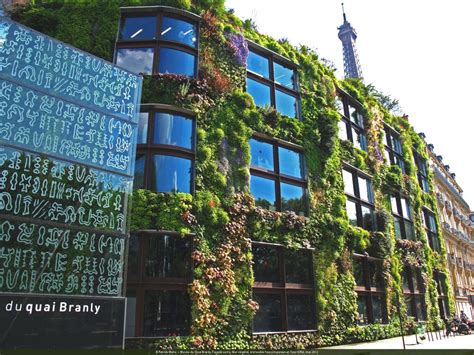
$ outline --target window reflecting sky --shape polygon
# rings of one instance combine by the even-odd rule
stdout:
[[[297,116],[297,101],[295,97],[282,92],[278,90],[275,91],[276,107],[277,111],[284,115],[285,115],[292,118]]]
[[[185,75],[191,77],[195,77],[195,67],[196,57],[189,53],[171,48],[161,47],[159,51],[159,73],[171,73]]]
[[[251,152],[251,165],[261,168],[273,171],[274,169],[273,149],[273,145],[269,143],[263,142],[252,138],[249,140]]]
[[[295,89],[294,71],[278,63],[274,62],[274,74],[275,82],[281,84],[279,85],[285,86],[291,89]]]
[[[191,168],[192,164],[191,160],[174,156],[162,155],[154,155],[153,158],[152,189],[158,192],[178,192],[191,193]]]
[[[250,183],[250,192],[254,197],[257,205],[271,210],[275,210],[276,203],[275,182],[272,180],[257,176],[251,174]]]
[[[247,58],[247,69],[252,72],[260,75],[266,78],[269,78],[269,63],[268,59],[254,52],[250,51],[249,50],[249,54]]]
[[[154,144],[159,144],[177,146],[189,149],[192,149],[193,145],[193,120],[185,117],[168,113],[161,112],[155,114],[154,136],[153,141]]]
[[[353,174],[349,172],[346,170],[342,170],[343,176],[344,185],[344,189],[345,193],[352,194],[350,195],[355,195],[353,181]]]
[[[279,165],[281,174],[287,175],[299,178],[303,178],[303,165],[302,154],[300,153],[283,147],[279,147]]]
[[[161,39],[166,40],[178,42],[188,45],[192,47],[196,47],[197,42],[196,37],[196,26],[190,23],[177,19],[164,16],[162,25],[161,30]]]
[[[246,90],[253,98],[256,105],[260,107],[269,106],[271,105],[270,87],[266,85],[251,79],[247,78]]]
[[[143,155],[137,155],[137,157],[135,163],[135,168],[134,177],[133,188],[135,189],[139,189],[144,188],[144,184],[145,164],[145,156]]]
[[[148,74],[152,74],[153,62],[153,52],[154,52],[152,48],[117,48],[116,64],[120,67],[130,71],[137,74],[141,73]]]
[[[148,124],[149,113],[147,112],[142,112],[139,114],[138,131],[137,140],[137,144],[146,144],[147,140]]]
[[[304,189],[303,187],[285,183],[282,182],[280,186],[281,186],[281,211],[293,211],[298,214],[304,214],[305,210],[304,201]]]
[[[156,38],[156,16],[148,16],[144,17],[126,17],[122,19],[122,21],[119,35],[119,39],[124,40],[147,40]]]

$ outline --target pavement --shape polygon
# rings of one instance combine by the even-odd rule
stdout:
[[[474,334],[451,336],[447,338],[441,336],[441,331],[438,336],[439,337],[434,336],[432,341],[425,339],[419,345],[417,343],[415,335],[405,336],[405,344],[406,350],[427,350],[425,349],[440,350],[446,349],[459,350],[474,349]],[[403,350],[403,342],[402,337],[397,337],[393,338],[387,339],[372,342],[349,344],[323,348],[320,349],[329,350],[377,350],[381,349],[396,350]]]

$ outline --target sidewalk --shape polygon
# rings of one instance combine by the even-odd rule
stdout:
[[[421,344],[416,344],[416,340],[415,335],[405,336],[406,350],[440,349],[474,349],[474,334],[469,335],[459,335],[455,337],[444,338],[439,340],[430,341],[426,340]],[[372,342],[351,344],[322,348],[320,349],[329,350],[367,350],[371,349],[373,350],[378,349],[399,350],[403,350],[403,346],[402,337],[396,337]]]

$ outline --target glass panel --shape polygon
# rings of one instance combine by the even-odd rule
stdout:
[[[192,161],[188,159],[173,156],[163,155],[153,155],[152,177],[152,181],[151,185],[153,190],[159,192],[178,192],[191,193],[191,177]]]
[[[282,182],[280,186],[281,190],[281,211],[293,211],[297,214],[301,215],[305,215],[306,208],[305,207],[305,203],[304,194],[305,190],[303,187],[285,183]]]
[[[370,286],[375,288],[382,289],[384,288],[384,283],[381,264],[380,262],[370,261],[368,262],[369,266],[369,270]]]
[[[430,223],[429,229],[433,232],[437,232],[436,223],[436,221],[434,215],[430,213],[428,216],[429,220],[429,225]]]
[[[274,180],[267,179],[259,176],[251,175],[250,180],[250,193],[254,196],[256,205],[271,210],[276,210],[276,199],[275,184]]]
[[[189,277],[191,265],[190,264],[190,256],[191,240],[187,237],[164,235],[157,235],[155,236],[148,237],[148,251],[145,262],[145,274],[147,277],[158,278],[172,277],[179,278],[185,278]]]
[[[253,98],[256,106],[262,107],[267,106],[271,106],[270,87],[267,85],[261,83],[247,77],[246,86],[246,90]]]
[[[119,48],[116,52],[116,64],[120,67],[130,71],[137,74],[141,73],[146,74],[152,74],[153,62],[153,58],[154,50],[151,48]]]
[[[405,238],[411,240],[415,240],[415,233],[413,224],[409,222],[405,221],[404,220],[405,232]]]
[[[344,107],[342,99],[338,96],[336,96],[335,100],[335,104],[336,108],[341,115],[345,116]]]
[[[357,214],[356,203],[350,200],[346,200],[346,210],[348,215],[349,223],[354,226],[358,226]]]
[[[144,185],[145,169],[145,155],[137,155],[135,163],[134,177],[133,186],[134,189],[142,189],[146,186]]]
[[[139,260],[140,256],[139,251],[139,236],[131,232],[129,240],[128,258],[127,269],[127,275],[129,279],[134,279],[138,278],[139,272]]]
[[[186,292],[182,291],[175,291],[147,290],[144,295],[143,336],[148,337],[179,335],[187,335],[189,331],[190,317],[190,305],[189,298]]]
[[[249,141],[251,153],[251,165],[269,170],[274,171],[273,145],[269,143],[264,142],[251,138]]]
[[[367,149],[365,135],[360,132],[352,127],[352,131],[353,143],[355,147],[362,150],[367,151]]]
[[[278,147],[279,155],[279,166],[281,174],[287,175],[299,178],[303,178],[303,155],[299,152],[294,151],[283,147]]]
[[[138,131],[137,140],[137,144],[146,144],[147,142],[148,123],[149,113],[147,112],[142,112],[139,114]]]
[[[391,154],[388,149],[385,149],[384,152],[384,154],[387,164],[392,164],[391,155]]]
[[[281,294],[268,294],[254,293],[254,300],[259,304],[259,308],[257,312],[254,317],[253,324],[254,332],[274,332],[282,330],[281,305]]]
[[[415,300],[416,314],[417,312],[418,321],[422,321],[426,320],[426,308],[423,296],[414,296]]]
[[[353,175],[352,173],[348,171],[343,169],[342,172],[344,184],[344,189],[345,193],[352,195],[355,195],[354,188],[353,179]]]
[[[174,114],[160,112],[155,114],[155,120],[153,142],[155,144],[159,144],[177,146],[192,150],[193,148],[193,119]]]
[[[368,315],[367,300],[367,296],[363,295],[358,295],[357,303],[358,305],[358,309],[357,324],[362,325],[368,324]]]
[[[400,214],[398,209],[397,200],[398,200],[397,197],[393,196],[390,196],[391,204],[392,213],[396,214]]]
[[[269,63],[268,59],[260,55],[255,53],[256,52],[249,51],[249,53],[247,59],[247,69],[252,72],[260,75],[266,78],[269,78]]]
[[[195,55],[179,50],[163,47],[159,51],[159,73],[164,73],[179,74],[191,77],[195,77],[195,69],[196,59]]]
[[[119,40],[130,40],[156,39],[156,16],[148,16],[144,17],[126,17],[122,19],[119,34]]]
[[[359,191],[360,197],[361,199],[370,202],[374,201],[373,200],[372,195],[371,182],[367,179],[360,177],[358,177]]]
[[[132,290],[128,290],[126,294],[126,318],[125,333],[125,337],[135,337],[136,319],[136,301],[137,303],[136,295],[136,291]]]
[[[410,274],[407,269],[404,269],[403,274],[402,272],[402,277],[403,289],[407,291],[407,292],[411,292],[411,289],[409,281],[409,276]]]
[[[166,40],[179,42],[187,45],[192,47],[196,47],[197,42],[196,36],[197,34],[195,25],[181,20],[164,16],[161,29],[161,39]]]
[[[297,117],[297,100],[295,96],[289,95],[278,90],[275,90],[276,108],[277,111],[283,115],[287,116],[291,118]]]
[[[275,62],[274,65],[274,81],[279,84],[283,86],[293,89],[297,88],[296,87],[295,79],[294,70],[293,70]]]
[[[348,106],[349,108],[350,120],[355,124],[360,127],[363,127],[363,117],[355,108],[350,105]]]
[[[404,217],[411,220],[412,218],[410,205],[407,199],[403,198],[401,198],[402,213],[403,217]]]
[[[365,289],[366,285],[364,267],[364,260],[359,258],[354,258],[353,261],[353,275],[357,286],[364,287]]]
[[[427,179],[425,178],[421,178],[421,183],[423,191],[430,193],[428,192],[430,192],[429,183]]]
[[[310,294],[287,294],[288,320],[288,330],[310,330],[315,329],[314,302],[314,297]]]
[[[276,283],[280,282],[280,271],[279,264],[278,249],[274,247],[259,245],[255,243],[252,247],[253,257],[253,265],[254,277],[256,282],[271,282]]]
[[[285,249],[284,254],[285,267],[286,283],[313,284],[312,275],[312,255],[311,251],[307,250],[297,250]]]
[[[341,140],[348,140],[349,138],[347,130],[347,125],[345,121],[341,119],[338,123],[339,129],[339,133],[338,135]]]
[[[405,295],[405,300],[407,311],[407,316],[411,317],[415,317],[416,316],[413,312],[413,297],[409,295]]]
[[[399,139],[393,136],[392,137],[392,149],[399,154],[402,155],[402,148],[401,143]]]
[[[372,307],[373,311],[374,323],[383,323],[384,319],[383,318],[383,307],[384,301],[383,303],[383,298],[384,297],[376,295],[378,296],[372,296]]]
[[[365,229],[370,231],[375,230],[376,225],[375,216],[373,209],[363,205],[361,206],[362,214],[362,227]]]
[[[397,164],[399,166],[403,173],[407,172],[405,170],[405,166],[404,162],[402,158],[398,156],[395,156],[395,164]]]
[[[401,226],[401,222],[399,218],[395,217],[394,218],[395,235],[397,239],[402,239]]]

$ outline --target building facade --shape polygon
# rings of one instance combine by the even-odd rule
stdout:
[[[301,349],[394,336],[400,334],[400,320],[407,333],[420,321],[435,330],[454,309],[447,276],[446,255],[431,171],[427,168],[428,152],[424,142],[414,131],[406,117],[393,117],[360,80],[337,80],[333,72],[322,64],[313,50],[259,34],[249,21],[240,21],[217,0],[204,2],[171,1],[163,2],[143,1],[144,6],[121,7],[115,2],[80,4],[67,3],[52,9],[39,4],[16,14],[18,20],[42,30],[41,16],[50,16],[56,25],[49,33],[144,76],[136,161],[126,286],[127,307],[126,340],[130,348],[150,343],[157,349]],[[63,26],[74,26],[73,31],[62,32]]]
[[[443,232],[445,239],[448,261],[448,266],[452,288],[454,293],[456,305],[456,313],[459,314],[462,310],[473,319],[473,306],[472,299],[474,292],[474,226],[472,218],[472,213],[469,206],[462,196],[462,190],[455,178],[455,174],[450,171],[450,167],[444,164],[441,156],[435,154],[432,146],[430,146],[430,162],[434,173],[435,185]]]

